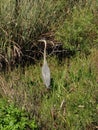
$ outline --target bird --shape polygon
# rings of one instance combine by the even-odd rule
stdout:
[[[50,88],[50,69],[47,62],[46,57],[46,51],[47,43],[45,39],[42,39],[37,41],[45,43],[44,44],[44,56],[43,54],[44,59],[42,69],[42,75],[43,81],[45,85],[49,90]]]

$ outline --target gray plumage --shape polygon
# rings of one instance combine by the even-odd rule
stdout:
[[[47,88],[51,87],[50,86],[50,70],[48,66],[47,62],[45,62],[42,67],[42,73],[43,81]]]
[[[47,45],[46,40],[39,40],[40,42],[44,42],[45,45],[44,50],[44,60],[42,68],[42,75],[43,81],[47,88],[50,88],[50,70],[47,63],[46,58],[46,47]]]

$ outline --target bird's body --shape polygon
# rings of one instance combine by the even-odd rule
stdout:
[[[50,88],[50,70],[47,63],[46,58],[46,44],[47,46],[46,40],[39,40],[40,42],[44,42],[45,45],[44,50],[44,60],[42,68],[42,75],[43,81],[47,88]]]
[[[47,62],[45,62],[42,67],[42,73],[43,81],[47,88],[51,87],[50,86],[50,70],[48,66]]]

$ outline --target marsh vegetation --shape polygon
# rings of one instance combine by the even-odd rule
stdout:
[[[98,130],[98,21],[98,1],[96,0],[90,1],[92,0],[72,0],[58,0],[54,1],[50,0],[44,1],[46,0],[20,0],[1,0],[0,5],[1,12],[0,13],[0,129],[3,130],[66,130]],[[48,41],[47,52],[48,53],[47,58],[48,64],[50,68],[51,74],[51,90],[48,91],[44,85],[42,79],[41,71],[41,67],[43,63],[43,45],[37,41],[42,38],[44,38]],[[51,41],[55,45],[51,47]]]

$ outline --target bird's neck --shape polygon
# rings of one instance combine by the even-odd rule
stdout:
[[[44,53],[44,63],[46,63],[46,43],[45,41]]]

